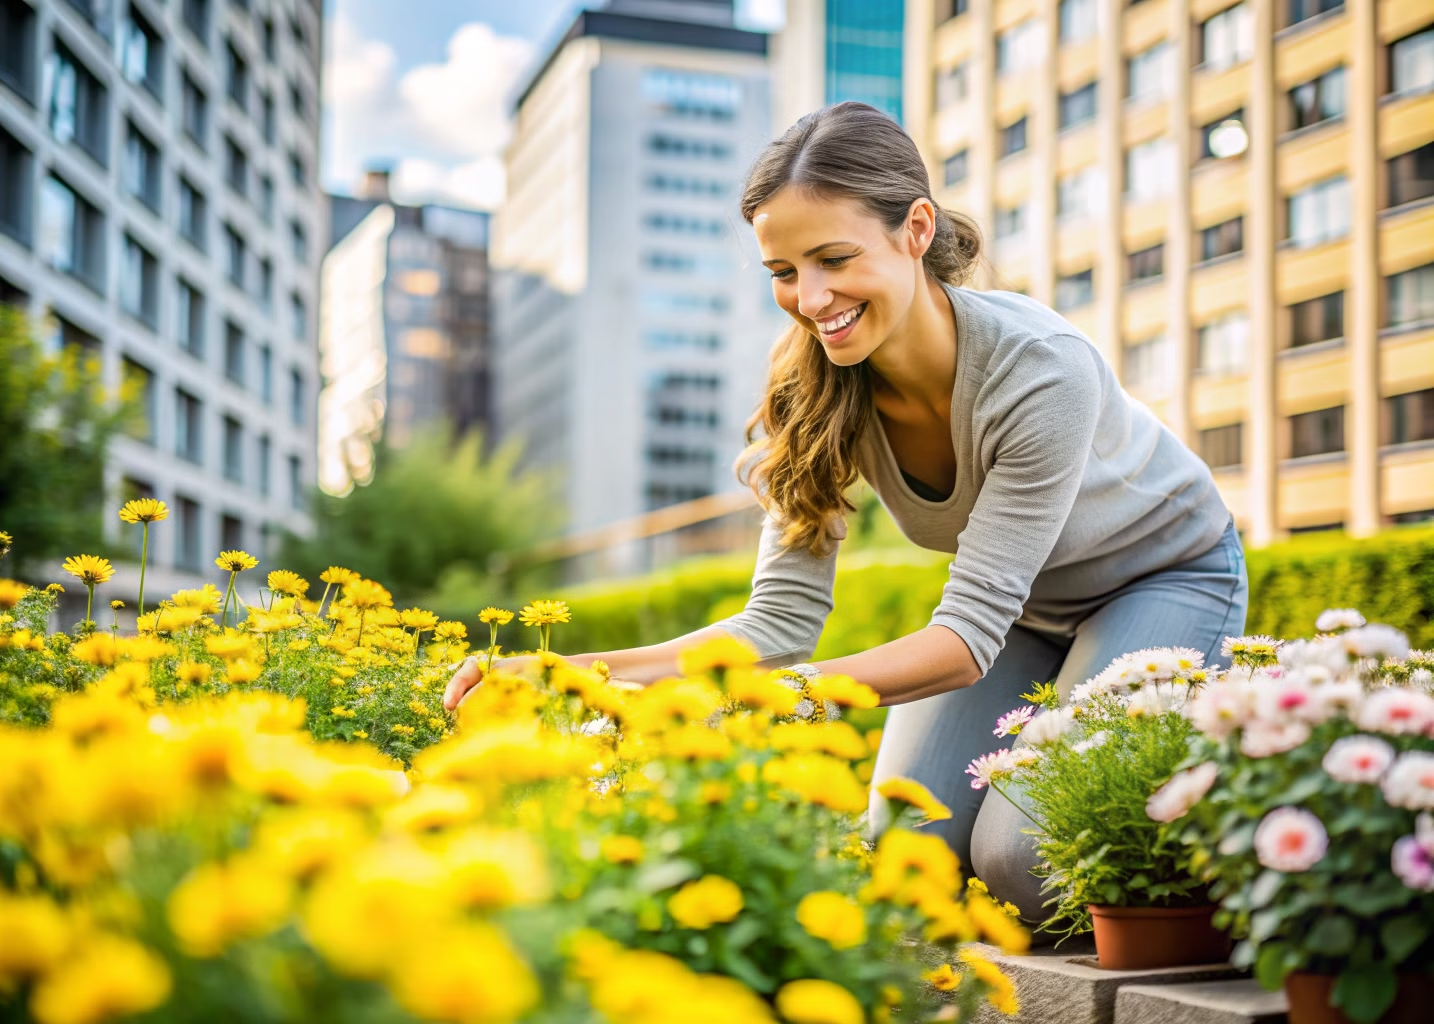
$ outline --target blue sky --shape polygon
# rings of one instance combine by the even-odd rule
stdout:
[[[381,161],[393,165],[395,197],[407,202],[440,201],[489,209],[501,201],[504,188],[501,154],[510,132],[508,101],[516,84],[560,33],[580,6],[598,6],[572,0],[325,0],[326,24],[325,113],[323,171],[325,186],[344,193],[353,190],[365,165]]]

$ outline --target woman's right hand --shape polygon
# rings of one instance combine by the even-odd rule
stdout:
[[[443,702],[445,709],[454,710],[482,680],[487,673],[483,667],[483,659],[478,656],[469,656],[461,664],[449,682],[445,691]],[[536,660],[533,656],[522,655],[498,659],[492,665],[492,671],[503,671],[513,673],[522,673]]]

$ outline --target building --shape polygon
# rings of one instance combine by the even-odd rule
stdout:
[[[150,592],[213,575],[212,561],[219,549],[242,548],[265,556],[279,531],[309,528],[305,504],[314,479],[318,244],[327,234],[317,180],[322,6],[315,0],[181,0],[0,0],[0,298],[27,308],[55,346],[77,346],[97,359],[109,384],[131,383],[142,396],[146,422],[114,444],[107,484],[116,500],[152,494],[168,502],[172,514],[151,545]],[[138,568],[126,566],[116,578],[114,597],[135,585]]]
[[[928,159],[940,203],[973,215],[986,229],[994,266],[985,283],[1022,290],[1058,309],[1095,341],[1125,382],[1209,463],[1247,541],[1259,546],[1291,532],[1337,527],[1365,536],[1390,523],[1434,517],[1434,171],[1434,7],[1420,0],[1190,0],[909,0],[907,27],[906,121]]]
[[[507,154],[508,200],[495,218],[492,251],[494,278],[495,409],[501,435],[524,440],[528,467],[548,471],[561,487],[570,532],[588,531],[665,506],[741,489],[730,467],[743,446],[743,425],[759,398],[769,349],[785,319],[771,298],[770,282],[737,204],[744,174],[768,139],[770,119],[766,35],[733,28],[731,2],[619,3],[580,13],[518,98],[515,136]],[[641,569],[618,556],[602,571]]]
[[[323,387],[319,400],[319,479],[324,490],[339,495],[371,475],[375,443],[381,438],[396,449],[430,425],[461,433],[490,427],[488,214],[434,205],[404,206],[390,201],[387,171],[370,171],[361,197],[330,196],[331,248],[323,260],[320,344]]]
[[[785,24],[772,35],[774,127],[779,133],[804,114],[830,104],[856,99],[885,111],[898,121],[903,119],[903,36],[906,0],[785,0]]]

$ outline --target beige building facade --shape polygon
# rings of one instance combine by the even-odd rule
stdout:
[[[974,216],[985,230],[989,260],[980,285],[1019,290],[1053,306],[1091,338],[1116,368],[1123,382],[1209,463],[1248,543],[1259,546],[1294,532],[1340,527],[1360,537],[1394,523],[1434,518],[1434,6],[1426,0],[997,0],[907,0],[904,107],[907,125],[927,158],[939,203]]]

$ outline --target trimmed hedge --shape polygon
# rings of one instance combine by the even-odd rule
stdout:
[[[1374,538],[1355,540],[1339,534],[1305,536],[1247,554],[1252,599],[1246,632],[1286,637],[1310,636],[1317,614],[1329,607],[1356,607],[1371,621],[1386,623],[1405,631],[1416,648],[1434,648],[1434,526],[1394,527]],[[573,589],[563,595],[573,608],[573,622],[555,632],[556,647],[565,652],[610,650],[662,642],[740,611],[748,593],[753,562],[749,556],[690,562],[653,576]],[[831,658],[865,650],[925,626],[947,576],[948,559],[939,554],[906,549],[897,552],[863,551],[843,558],[838,567],[834,609],[817,652],[817,658]]]

